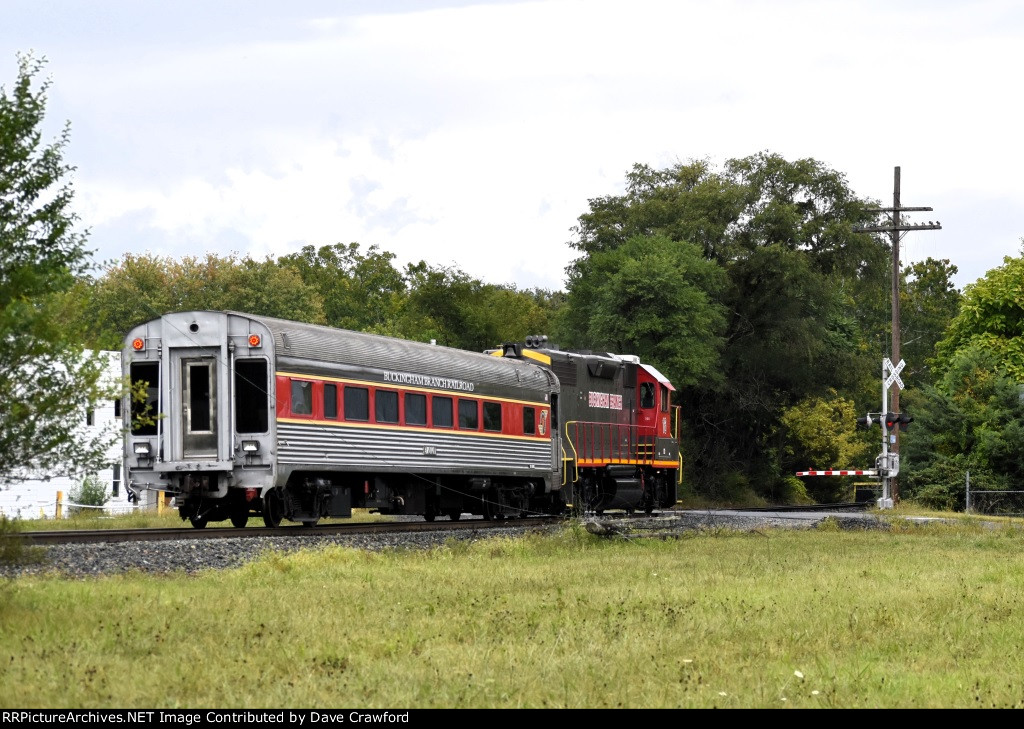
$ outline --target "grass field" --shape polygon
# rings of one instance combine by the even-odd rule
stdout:
[[[240,569],[169,577],[134,575],[82,580],[25,576],[0,584],[0,706],[7,708],[256,708],[769,707],[1018,707],[1024,705],[1024,668],[1018,648],[1024,641],[1024,534],[1016,528],[989,529],[974,521],[914,527],[898,521],[893,531],[779,530],[745,533],[722,530],[662,541],[605,541],[574,525],[555,536],[454,543],[432,551],[367,552],[338,548],[286,555],[274,552]]]

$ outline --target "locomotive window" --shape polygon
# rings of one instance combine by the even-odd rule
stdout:
[[[426,396],[421,394],[411,393],[405,393],[405,421],[406,425],[414,425],[425,426],[427,423],[426,406]]]
[[[324,417],[330,419],[337,419],[338,415],[338,409],[337,384],[324,383],[323,395]]]
[[[131,409],[131,426],[133,435],[157,435],[157,424],[156,419],[159,407],[159,364],[155,362],[135,362],[130,365],[130,375],[133,391],[140,386],[145,388],[146,396],[144,401],[140,402],[132,398]]]
[[[532,407],[523,407],[523,433],[527,435],[531,435],[535,433],[535,409]]]
[[[653,408],[655,405],[655,400],[654,387],[653,383],[645,382],[641,384],[640,404],[641,408]]]
[[[432,422],[435,427],[453,427],[453,403],[451,398],[447,397],[438,397],[436,396],[432,398]]]
[[[312,390],[313,383],[308,381],[296,380],[291,380],[291,413],[295,415],[312,415],[313,394]]]
[[[234,389],[236,430],[240,433],[262,433],[268,431],[268,408],[267,361],[262,358],[252,360],[237,360],[235,364]]]
[[[669,392],[667,388],[662,388],[661,395],[661,412],[668,412],[669,408]]]
[[[399,423],[398,400],[398,393],[394,391],[384,390],[377,390],[375,394],[375,418],[377,423]]]
[[[365,388],[350,387],[346,386],[344,389],[344,416],[346,420],[360,420],[365,421],[369,420],[369,391]]]
[[[500,432],[502,429],[501,404],[493,402],[483,402],[483,421],[484,429],[490,431],[495,431]]]
[[[459,399],[458,407],[459,427],[461,429],[477,430],[479,427],[479,410],[477,401],[471,400]]]

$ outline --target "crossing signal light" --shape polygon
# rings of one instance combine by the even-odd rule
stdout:
[[[863,417],[857,418],[857,429],[868,429],[877,421],[873,420],[871,416],[869,415]]]
[[[892,430],[898,427],[902,431],[907,431],[910,423],[915,419],[908,413],[887,413],[884,418],[886,427],[888,430]]]

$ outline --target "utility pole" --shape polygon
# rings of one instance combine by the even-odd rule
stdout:
[[[901,207],[900,190],[900,166],[895,166],[894,171],[894,183],[893,204],[892,208],[883,208],[871,209],[866,212],[891,212],[891,221],[889,225],[857,227],[854,232],[886,232],[891,234],[892,260],[892,340],[891,363],[901,363],[901,359],[899,282],[900,278],[900,261],[899,246],[901,233],[908,231],[941,229],[940,222],[930,222],[923,224],[903,223],[900,213],[905,212],[932,211],[932,207]],[[886,430],[883,426],[883,438],[887,438],[889,442],[883,442],[883,454],[888,452],[899,456],[899,429],[894,429],[892,434],[886,434]],[[893,390],[891,400],[891,412],[900,413],[899,398],[901,386]],[[894,478],[891,484],[894,503],[899,501],[898,486]]]

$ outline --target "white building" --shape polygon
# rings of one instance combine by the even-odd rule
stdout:
[[[9,518],[56,518],[58,491],[63,495],[62,516],[67,517],[71,503],[71,493],[79,487],[87,474],[77,475],[73,477],[26,471],[24,479],[0,486],[0,513]],[[122,481],[123,438],[117,438],[108,452],[108,467],[94,474],[105,485],[109,498],[103,510],[110,514],[131,512],[137,505],[128,500],[129,495]],[[121,432],[120,402],[110,400],[84,416],[82,426],[84,431],[95,435],[111,429]],[[111,382],[119,380],[122,376],[120,352],[103,352],[108,357],[107,376]]]

